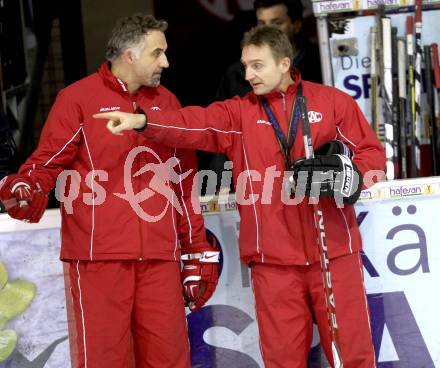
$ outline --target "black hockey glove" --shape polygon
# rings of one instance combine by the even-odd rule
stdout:
[[[315,197],[334,197],[337,203],[354,204],[360,195],[362,184],[362,177],[360,172],[356,166],[351,160],[351,152],[341,141],[331,141],[316,151],[314,159],[300,159],[294,162],[291,169],[293,173],[289,179],[293,193]]]
[[[342,142],[338,140],[333,140],[318,148],[315,152],[315,156],[324,156],[336,154],[344,155],[351,159],[353,155],[353,154],[349,148]]]

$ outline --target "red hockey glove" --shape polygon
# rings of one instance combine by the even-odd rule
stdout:
[[[13,218],[33,223],[38,222],[41,218],[48,204],[48,196],[41,189],[38,183],[34,183],[30,177],[19,174],[13,174],[3,178],[0,182],[0,200],[11,204],[15,199],[18,203],[14,206],[8,206],[8,214]]]
[[[219,257],[220,253],[214,237],[209,240],[209,245],[205,246],[192,246],[182,247],[181,254],[181,259],[183,263],[183,268],[181,274],[181,279],[183,287],[183,294],[186,306],[190,308],[191,312],[199,309],[205,304],[215,291],[218,281],[218,277]]]

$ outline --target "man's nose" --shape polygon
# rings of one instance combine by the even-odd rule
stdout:
[[[169,63],[166,55],[162,53],[160,61],[160,66],[163,68],[167,68],[169,67]]]
[[[245,71],[245,80],[248,81],[252,80],[255,76],[255,72],[254,74],[250,68],[246,68]]]

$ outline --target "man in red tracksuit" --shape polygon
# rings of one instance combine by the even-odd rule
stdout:
[[[185,268],[182,273],[185,299],[192,309],[198,309],[214,290],[217,273],[218,253],[207,243],[202,215],[196,211],[198,203],[192,191],[197,167],[194,151],[166,147],[132,131],[122,137],[109,135],[105,126],[91,116],[101,111],[134,111],[138,105],[155,110],[176,109],[181,107],[175,96],[160,84],[161,71],[169,66],[165,53],[167,46],[164,34],[167,24],[148,15],[135,15],[120,20],[114,29],[107,46],[107,60],[97,72],[61,90],[45,124],[38,147],[16,174],[5,177],[0,183],[0,199],[6,202],[16,199],[20,203],[7,211],[12,217],[36,223],[41,217],[47,204],[47,195],[59,179],[58,194],[61,198],[62,230],[61,259],[70,263],[70,276],[77,332],[78,366],[90,368],[125,368],[128,363],[130,334],[133,338],[136,367],[185,368],[190,367],[187,329],[182,292],[180,263],[181,253]],[[204,264],[203,256],[207,251],[210,259]],[[203,293],[198,289],[203,284]]]
[[[338,174],[317,188],[325,223],[325,234],[328,250],[342,357],[345,368],[371,368],[376,366],[360,257],[361,239],[353,206],[360,193],[362,180],[341,186],[335,178],[354,178],[354,171],[367,178],[370,170],[383,170],[385,166],[384,150],[354,100],[346,94],[334,88],[301,80],[299,72],[290,68],[292,51],[289,40],[281,31],[264,25],[248,31],[243,40],[242,59],[246,72],[246,78],[254,90],[243,97],[214,103],[207,107],[188,107],[175,111],[150,111],[143,108],[143,114],[117,112],[94,115],[99,118],[110,119],[107,125],[110,131],[118,134],[126,130],[136,129],[143,136],[161,143],[226,153],[233,161],[233,172],[241,220],[240,235],[241,261],[252,266],[252,278],[263,359],[266,367],[305,368],[312,337],[312,319],[317,322],[323,347],[327,357],[332,364],[331,337],[327,316],[313,206],[306,199],[300,202],[283,197],[285,181],[283,173],[287,169],[291,170],[289,177],[306,185],[302,193],[313,197],[313,172]],[[304,159],[305,154],[302,128],[294,106],[300,103],[300,93],[306,98],[313,147],[319,149],[315,158]],[[333,153],[324,147],[335,139],[349,148],[353,155],[351,159],[342,152]]]

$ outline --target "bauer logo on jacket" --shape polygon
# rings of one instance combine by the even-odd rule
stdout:
[[[115,111],[119,111],[120,109],[120,107],[118,106],[112,106],[110,107],[101,107],[99,111],[102,112]]]
[[[156,111],[160,111],[161,110],[159,106],[154,106],[149,109]]]
[[[322,113],[314,111],[309,111],[308,114],[308,118],[310,123],[317,123],[321,121],[323,117],[322,114]]]

